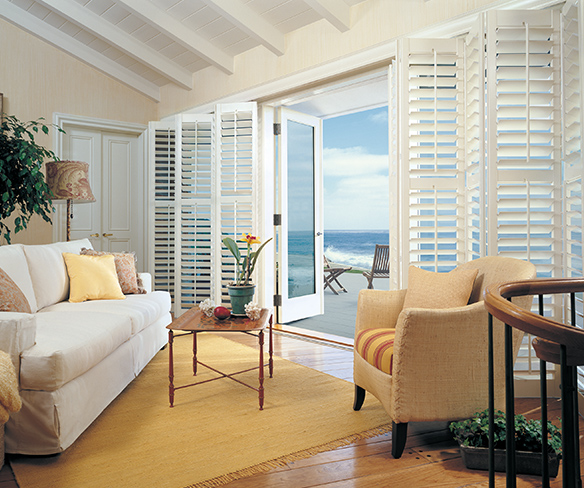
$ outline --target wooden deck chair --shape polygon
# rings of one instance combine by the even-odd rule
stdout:
[[[333,286],[333,282],[335,282],[341,291],[347,292],[347,291],[338,280],[338,277],[346,271],[352,270],[352,266],[346,266],[334,264],[331,267],[331,263],[327,260],[326,256],[323,256],[324,260],[324,290],[328,287],[338,296],[338,293]]]
[[[373,289],[373,278],[389,278],[389,245],[379,245],[377,244],[375,248],[375,252],[371,271],[362,272],[368,281],[368,289]]]

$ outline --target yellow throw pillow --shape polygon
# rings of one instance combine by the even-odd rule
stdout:
[[[427,271],[410,265],[409,269],[408,286],[404,302],[403,308],[431,308],[435,309],[454,308],[467,305],[473,288],[474,282],[478,273],[477,269],[472,270],[456,269],[447,273],[439,273]]]
[[[69,302],[82,302],[87,300],[108,299],[124,299],[125,297],[121,290],[116,271],[114,256],[110,255],[98,256],[93,256],[79,255],[71,253],[63,253],[66,264],[70,282]]]

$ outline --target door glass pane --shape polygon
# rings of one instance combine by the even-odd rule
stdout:
[[[288,286],[288,298],[292,298],[309,295],[316,293],[315,254],[314,191],[314,127],[288,120],[287,124],[288,142],[287,156],[288,162]]]

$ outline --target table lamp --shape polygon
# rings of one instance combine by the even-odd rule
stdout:
[[[47,171],[47,183],[53,195],[53,202],[67,201],[67,241],[70,241],[70,220],[72,217],[72,203],[88,203],[96,201],[89,184],[89,167],[88,163],[79,161],[53,161],[46,163]]]

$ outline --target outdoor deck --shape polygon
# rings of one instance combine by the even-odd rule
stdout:
[[[346,272],[338,278],[347,291],[347,293],[340,291],[337,296],[329,289],[324,290],[324,314],[309,318],[292,322],[286,325],[300,328],[343,337],[353,339],[354,334],[358,295],[360,290],[367,288],[367,279],[360,273],[350,273]],[[389,280],[385,279],[375,279],[373,283],[376,289],[389,289]]]

